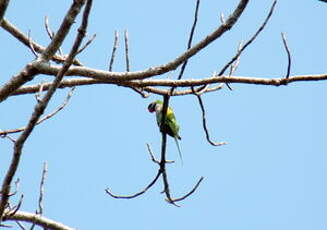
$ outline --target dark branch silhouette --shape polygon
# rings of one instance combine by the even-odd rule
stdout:
[[[286,51],[287,55],[288,62],[287,71],[285,77],[285,79],[289,79],[290,75],[291,65],[291,55],[290,50],[287,43],[286,38],[284,33],[281,33],[281,35],[284,47]]]

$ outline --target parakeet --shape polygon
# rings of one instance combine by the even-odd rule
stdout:
[[[173,111],[171,107],[167,107],[167,112],[165,118],[164,124],[165,125],[161,126],[162,116],[163,102],[159,100],[157,100],[149,104],[148,109],[149,112],[156,112],[156,117],[157,123],[162,132],[163,132],[169,135],[174,138],[175,141],[178,149],[181,160],[183,163],[183,160],[178,140],[182,140],[179,134],[179,126]]]

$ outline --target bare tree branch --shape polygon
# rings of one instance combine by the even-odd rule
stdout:
[[[48,170],[48,167],[47,162],[44,162],[42,173],[41,181],[40,184],[40,188],[38,204],[38,209],[37,214],[42,215],[43,213],[43,208],[44,192],[44,185],[46,178]]]
[[[47,162],[44,162],[42,173],[39,191],[38,208],[39,209],[35,211],[35,214],[42,216],[43,214],[43,208],[44,190],[44,185],[46,177],[48,170]],[[36,224],[37,223],[33,223],[31,227],[30,226],[30,230],[33,230],[35,228]]]
[[[148,144],[146,144],[147,146],[148,151],[150,155],[152,161],[157,164],[160,165],[160,161],[156,159],[154,155],[150,145]],[[173,163],[176,161],[170,160],[166,160],[166,163]]]
[[[124,32],[124,36],[125,52],[125,58],[126,68],[126,72],[129,72],[130,70],[130,66],[129,51],[128,36],[128,32],[126,29]]]
[[[160,161],[156,159],[154,155],[150,145],[148,144],[146,144],[147,146],[148,151],[150,155],[152,161],[157,164],[160,165]]]
[[[187,50],[189,50],[191,48],[194,35],[195,29],[197,24],[198,16],[200,1],[201,0],[197,0],[196,3],[195,11],[194,15],[194,19],[193,24],[191,29],[187,46]],[[188,63],[188,59],[184,61],[181,68],[177,79],[179,80],[181,79],[183,75],[185,70]],[[170,94],[171,95],[172,95],[176,87],[174,85],[171,89]]]
[[[6,138],[9,139],[13,144],[17,141],[15,139],[6,134],[4,135],[0,135],[1,138]],[[1,192],[0,190],[0,194],[1,196]]]
[[[179,198],[175,198],[174,201],[174,202],[178,202],[183,200],[185,199],[194,193],[199,186],[203,179],[204,179],[202,176],[199,180],[192,189],[192,190],[183,196]]]
[[[38,56],[35,50],[31,41],[30,29],[28,32],[29,46],[30,50],[31,50],[35,57],[36,58],[38,58]]]
[[[111,80],[124,81],[136,79],[142,79],[151,77],[155,75],[159,75],[170,71],[175,69],[185,61],[196,54],[201,50],[207,46],[212,42],[221,36],[227,31],[231,29],[241,15],[247,5],[249,0],[241,0],[236,8],[226,21],[226,23],[222,25],[213,32],[207,36],[201,41],[189,49],[174,60],[166,64],[150,68],[142,71],[128,72],[110,72],[83,67],[72,67],[67,73],[67,75],[75,75],[89,77],[93,77],[96,75],[97,80]],[[48,74],[53,75],[57,71],[57,67],[52,68],[53,66],[49,67],[43,63],[38,63],[34,66],[43,74]]]
[[[10,214],[11,216],[15,215],[15,214],[20,208],[22,204],[24,196],[22,193],[21,196],[17,205],[16,206],[16,207],[10,209]]]
[[[93,34],[91,38],[78,50],[77,54],[78,54],[84,51],[93,41],[96,37],[96,34]]]
[[[163,191],[166,195],[166,201],[178,207],[179,207],[171,197],[169,185],[167,171],[165,165],[166,167],[166,151],[167,139],[167,135],[166,133],[162,131],[162,142],[161,153],[160,170],[162,171],[162,175],[164,187],[164,191]],[[187,46],[187,50],[190,50],[192,43],[195,30],[198,18],[198,14],[199,10],[200,0],[197,0],[196,3],[194,18],[193,24],[191,30]],[[168,95],[163,96],[164,100],[163,101],[161,124],[164,126],[167,113],[169,102],[170,97],[169,95],[173,94],[174,90],[175,90],[176,86],[173,86],[170,91],[170,94]],[[187,59],[183,62],[178,78],[179,81],[182,78],[186,67],[188,63],[188,59]],[[160,127],[160,130],[162,130],[162,127]]]
[[[238,56],[238,57],[233,63],[232,65],[231,63],[229,74],[229,76],[234,75],[234,74],[238,67],[240,62],[240,56]],[[238,48],[237,52],[238,51],[240,51],[243,45],[242,46],[242,42],[240,42]]]
[[[110,191],[108,187],[106,190],[105,190],[107,194],[108,194],[112,197],[118,199],[130,199],[135,198],[143,194],[151,188],[156,182],[160,176],[161,175],[161,171],[159,169],[158,172],[155,177],[143,190],[132,195],[115,195],[111,192]]]
[[[72,25],[75,21],[75,19],[83,5],[85,4],[85,0],[74,0],[73,3],[67,13],[60,27],[49,44],[46,49],[42,54],[40,58],[42,60],[47,61],[51,59],[52,57],[57,51],[66,37]]]
[[[130,66],[129,51],[129,47],[128,32],[126,29],[124,32],[124,37],[125,53],[125,60],[126,68],[126,72],[129,72],[130,70]],[[144,92],[143,92],[141,88],[131,87],[130,87],[131,89],[140,95],[144,98],[147,98],[149,95]]]
[[[218,74],[218,76],[220,76],[224,74],[227,69],[231,64],[235,62],[242,53],[257,37],[260,33],[265,27],[272,15],[276,4],[277,2],[277,0],[274,0],[274,1],[266,18],[263,23],[252,37],[246,42],[242,48],[238,50],[237,54],[224,66]]]
[[[45,18],[45,28],[50,39],[52,40],[55,34],[50,28],[49,23],[48,17],[46,15]],[[59,47],[58,51],[61,56],[63,56],[63,52],[61,48]]]
[[[70,99],[73,94],[73,92],[75,88],[73,87],[68,93],[63,103],[52,112],[41,118],[37,121],[36,125],[38,125],[54,116],[55,115],[65,107],[68,103]],[[8,134],[20,132],[24,131],[27,127],[25,127],[27,126],[19,128],[10,130],[0,130],[0,136],[6,135]],[[42,100],[38,99],[38,102]],[[39,86],[42,87],[42,86],[43,85]]]
[[[201,95],[194,90],[193,91],[197,98],[202,112],[202,118],[203,128],[205,132],[207,141],[212,145],[215,146],[220,146],[226,144],[225,142],[215,142],[210,139],[209,132],[207,127],[206,116],[204,105],[202,100]]]
[[[22,221],[30,223],[34,223],[37,225],[42,227],[46,229],[59,230],[74,230],[74,229],[63,224],[57,221],[51,220],[37,214],[21,211],[17,211],[14,215],[10,215],[10,211],[4,213],[4,220]]]
[[[56,77],[53,83],[50,87],[48,91],[41,101],[36,105],[33,113],[28,123],[27,127],[19,137],[15,143],[14,148],[13,157],[11,161],[10,166],[4,178],[1,190],[2,194],[0,204],[0,224],[3,217],[3,214],[9,198],[10,186],[13,178],[17,170],[21,156],[23,147],[25,142],[32,132],[39,118],[43,113],[49,102],[51,98],[55,92],[66,72],[68,70],[72,63],[80,45],[85,35],[88,22],[88,18],[92,3],[92,0],[88,0],[83,14],[82,22],[77,35],[75,41],[63,67]],[[80,2],[75,0],[73,4],[77,4],[79,7],[76,8],[74,13],[76,13],[85,2]],[[43,58],[50,57],[55,48],[50,48],[46,53]],[[56,37],[52,40],[55,41]],[[79,4],[83,4],[80,7]],[[54,43],[52,46],[55,47]]]
[[[89,85],[96,84],[111,84],[113,83],[108,83],[105,81],[95,80],[87,78],[72,78],[68,79],[63,79],[58,88],[63,88],[77,86]],[[28,85],[20,87],[19,89],[14,92],[11,96],[27,94],[36,93],[38,92],[40,88],[40,84],[35,84],[37,85]],[[154,93],[160,95],[166,95],[170,92],[169,91],[162,89],[152,87],[148,87],[146,86],[142,89],[150,93]],[[183,90],[179,91],[175,91],[172,95],[173,96],[180,96],[184,95],[193,94],[192,90]],[[206,92],[213,92],[222,89],[222,85],[220,85],[210,88],[206,88]],[[51,84],[51,82],[46,82],[48,83],[42,83],[43,90],[47,90]]]
[[[77,15],[80,11],[81,7],[85,4],[85,0],[74,0],[63,21],[59,29],[50,43],[43,53],[39,57],[37,62],[45,62],[49,61],[59,48],[67,35]],[[24,84],[28,81],[32,80],[37,73],[34,68],[33,63],[28,63],[20,73],[15,76],[8,82],[4,86],[0,88],[0,102],[6,99],[11,93]],[[0,211],[1,214],[1,208]]]
[[[26,227],[21,223],[19,222],[21,221],[15,221],[18,226],[23,230],[26,230]]]
[[[170,189],[169,185],[167,172],[166,167],[166,154],[167,138],[167,134],[164,132],[160,132],[162,133],[161,150],[161,154],[160,167],[160,171],[162,174],[164,188],[163,192],[165,193],[167,201],[177,207],[179,207],[173,200],[171,195],[170,193]],[[163,127],[164,123],[165,125],[165,120],[169,103],[169,98],[171,98],[167,95],[165,95],[164,98],[163,103],[161,123]],[[160,130],[162,130],[162,127],[160,127]]]
[[[0,25],[3,19],[7,8],[9,3],[9,0],[0,0]]]
[[[9,95],[21,86],[27,82],[33,79],[37,72],[32,63],[28,63],[17,75],[14,76],[6,83],[0,88],[0,102],[1,102],[8,98]]]
[[[229,76],[233,75],[234,73],[238,67],[240,62],[240,54],[237,58],[230,66]],[[239,52],[241,50],[242,46],[242,42],[240,42],[238,47],[237,52]],[[226,85],[229,89],[229,90],[233,90],[229,84],[227,82]]]
[[[192,28],[189,40],[188,46],[188,50],[181,56],[174,61],[178,65],[183,63],[183,65],[177,81],[181,81],[180,80],[186,67],[188,58],[192,56],[211,42],[220,36],[226,31],[235,23],[237,19],[241,14],[249,1],[240,1],[239,5],[232,15],[227,19],[226,23],[221,26],[212,34],[208,36],[204,40],[200,42],[196,45],[191,48],[191,44],[192,40],[197,19],[199,3],[200,1],[198,0],[196,6],[195,19]],[[164,192],[166,196],[166,200],[173,205],[178,206],[172,198],[170,191],[166,167],[166,154],[167,134],[162,131],[162,126],[160,128],[162,134],[161,151],[161,158],[159,162],[155,159],[150,148],[148,147],[152,159],[155,163],[159,163],[160,168],[157,175],[155,181],[150,185],[152,186],[155,182],[158,177],[162,174],[164,187]],[[169,94],[164,95],[162,114],[162,120],[161,124],[164,124],[164,122],[169,103]],[[130,73],[127,71],[124,76],[120,77],[119,84],[123,83],[121,77],[123,77],[127,81],[128,80],[137,79],[131,77]],[[202,177],[192,190],[184,196],[178,200],[184,199],[193,193],[196,189],[202,180]],[[134,195],[130,196],[118,196],[114,195],[108,190],[105,191],[113,197],[118,198],[131,198],[135,197]],[[151,71],[153,69],[149,69],[149,70],[141,79],[152,76]],[[162,66],[154,68],[160,72],[155,74],[160,74]],[[170,92],[172,93],[177,85],[172,85]],[[143,194],[147,189],[135,195]],[[170,63],[167,64],[167,66],[171,66],[176,65]],[[143,82],[141,81],[128,81],[131,82]],[[205,85],[203,92],[207,87]]]
[[[39,83],[39,91],[34,94],[36,95],[34,95],[37,102],[40,102],[41,100],[41,94],[42,96],[44,82],[40,82],[42,83]]]
[[[120,80],[142,79],[156,75],[162,74],[175,69],[181,64],[204,48],[212,42],[218,38],[227,31],[231,29],[243,12],[246,7],[249,0],[240,0],[238,6],[226,21],[226,23],[222,25],[204,39],[189,49],[184,53],[169,63],[142,71],[119,73],[116,76],[120,78],[123,76],[125,78]],[[55,36],[49,45],[39,58],[41,61],[30,64],[27,65],[22,72],[27,72],[27,77],[21,73],[12,78],[11,80],[0,89],[0,102],[7,98],[11,93],[24,84],[28,80],[32,79],[38,73],[34,67],[38,67],[38,71],[40,71],[39,67],[40,68],[44,67],[48,68],[47,64],[41,62],[49,60],[53,56],[60,46],[63,40],[67,34],[72,23],[73,23],[73,19],[77,14],[83,1],[81,0],[76,0],[68,12],[64,20]],[[34,72],[28,71],[27,66],[33,67]],[[107,72],[101,71],[105,73]]]
[[[160,95],[166,95],[170,93],[170,90],[156,88],[152,88],[156,86],[163,86],[170,87],[175,86],[182,87],[201,86],[209,84],[222,83],[228,83],[251,84],[258,85],[277,86],[281,86],[287,83],[319,81],[327,80],[327,74],[305,75],[298,75],[290,76],[286,81],[284,77],[280,78],[266,78],[238,76],[222,76],[218,77],[216,76],[199,79],[186,79],[182,80],[162,79],[146,79],[141,81],[137,80],[129,81],[119,81],[115,79],[107,78],[107,80],[98,80],[97,78],[103,78],[98,76],[103,74],[101,71],[96,74],[96,70],[92,71],[90,69],[90,75],[94,78],[74,78],[64,79],[59,86],[59,88],[63,88],[77,86],[81,86],[97,84],[117,84],[121,86],[132,87],[139,87],[148,92]],[[36,84],[32,85],[23,86],[13,92],[11,96],[35,93],[39,91],[40,85]],[[190,90],[184,90],[182,91],[175,92],[170,96],[182,96],[194,93]],[[206,89],[206,92],[213,92],[222,89],[221,85]],[[43,84],[44,90],[47,90],[52,83],[48,82]],[[70,68],[67,75],[78,75],[76,72],[72,73]],[[58,69],[52,67],[53,73],[56,73]],[[78,72],[82,74],[87,76],[86,72]]]
[[[194,35],[194,34],[198,19],[198,15],[200,3],[200,0],[197,0],[196,3],[195,11],[194,15],[194,19],[193,24],[191,29],[187,46],[187,49],[189,49],[191,48]],[[181,70],[177,79],[180,80],[182,77],[184,73],[186,66],[188,62],[188,60],[186,60],[183,64],[181,68]]]
[[[287,43],[286,38],[284,33],[281,33],[281,35],[284,47],[286,51],[288,60],[287,73],[286,71],[285,79],[289,79],[291,67],[291,57],[290,50]]]
[[[8,21],[9,20],[4,19],[0,24],[3,29],[8,32],[16,38],[26,46],[28,47],[30,46],[29,43],[31,43],[37,53],[43,53],[44,52],[46,48],[42,46],[31,40],[29,40],[28,35],[26,35]],[[57,55],[52,56],[52,60],[58,63],[62,63],[65,61],[65,57]],[[82,65],[78,60],[74,60],[74,62],[73,64],[78,66],[82,66]]]
[[[112,52],[110,61],[109,66],[109,70],[111,73],[113,66],[114,60],[116,56],[116,52],[119,44],[119,39],[118,41],[119,35],[117,31],[115,31],[114,42]]]
[[[54,38],[47,48],[42,54],[39,59],[42,60],[32,64],[28,64],[21,72],[14,77],[0,89],[0,102],[6,99],[10,94],[36,75],[38,73],[36,69],[41,72],[42,66],[47,73],[49,70],[49,66],[42,62],[50,59],[58,49],[68,32],[73,20],[80,8],[81,0],[76,0],[73,4]],[[159,66],[142,71],[119,73],[114,74],[120,81],[124,80],[141,79],[168,72],[177,68],[181,64],[204,48],[223,34],[230,29],[231,29],[243,12],[249,0],[241,0],[231,16],[230,15],[225,24],[222,25],[204,39],[185,52],[174,60],[164,65]],[[112,75],[111,72],[102,71],[103,73]],[[101,80],[106,80],[106,77]]]

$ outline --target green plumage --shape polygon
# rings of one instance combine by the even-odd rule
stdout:
[[[163,125],[161,125],[162,119],[162,115],[163,102],[159,100],[158,100],[149,104],[148,108],[149,112],[156,112],[156,117],[157,123],[160,129],[160,131],[169,135],[174,138],[178,149],[181,160],[182,160],[182,157],[179,144],[178,145],[178,140],[182,140],[179,134],[179,126],[176,119],[175,115],[171,107],[167,107],[167,111]]]
[[[161,124],[162,120],[162,111],[158,112],[156,112],[156,118],[158,126],[162,129],[161,131],[168,134],[169,135],[178,139],[182,139],[181,138],[179,135],[179,126],[177,122],[176,118],[171,108],[169,107],[167,110],[167,114],[166,114],[164,123],[163,127]]]

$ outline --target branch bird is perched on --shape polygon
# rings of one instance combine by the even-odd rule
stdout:
[[[183,161],[181,153],[179,143],[178,145],[178,140],[182,140],[179,134],[179,126],[173,111],[171,107],[168,107],[164,122],[164,124],[161,124],[162,120],[162,116],[163,102],[159,100],[157,100],[149,104],[148,109],[149,112],[156,112],[156,118],[160,131],[169,135],[174,138],[179,152],[179,155],[181,159],[181,161]]]

